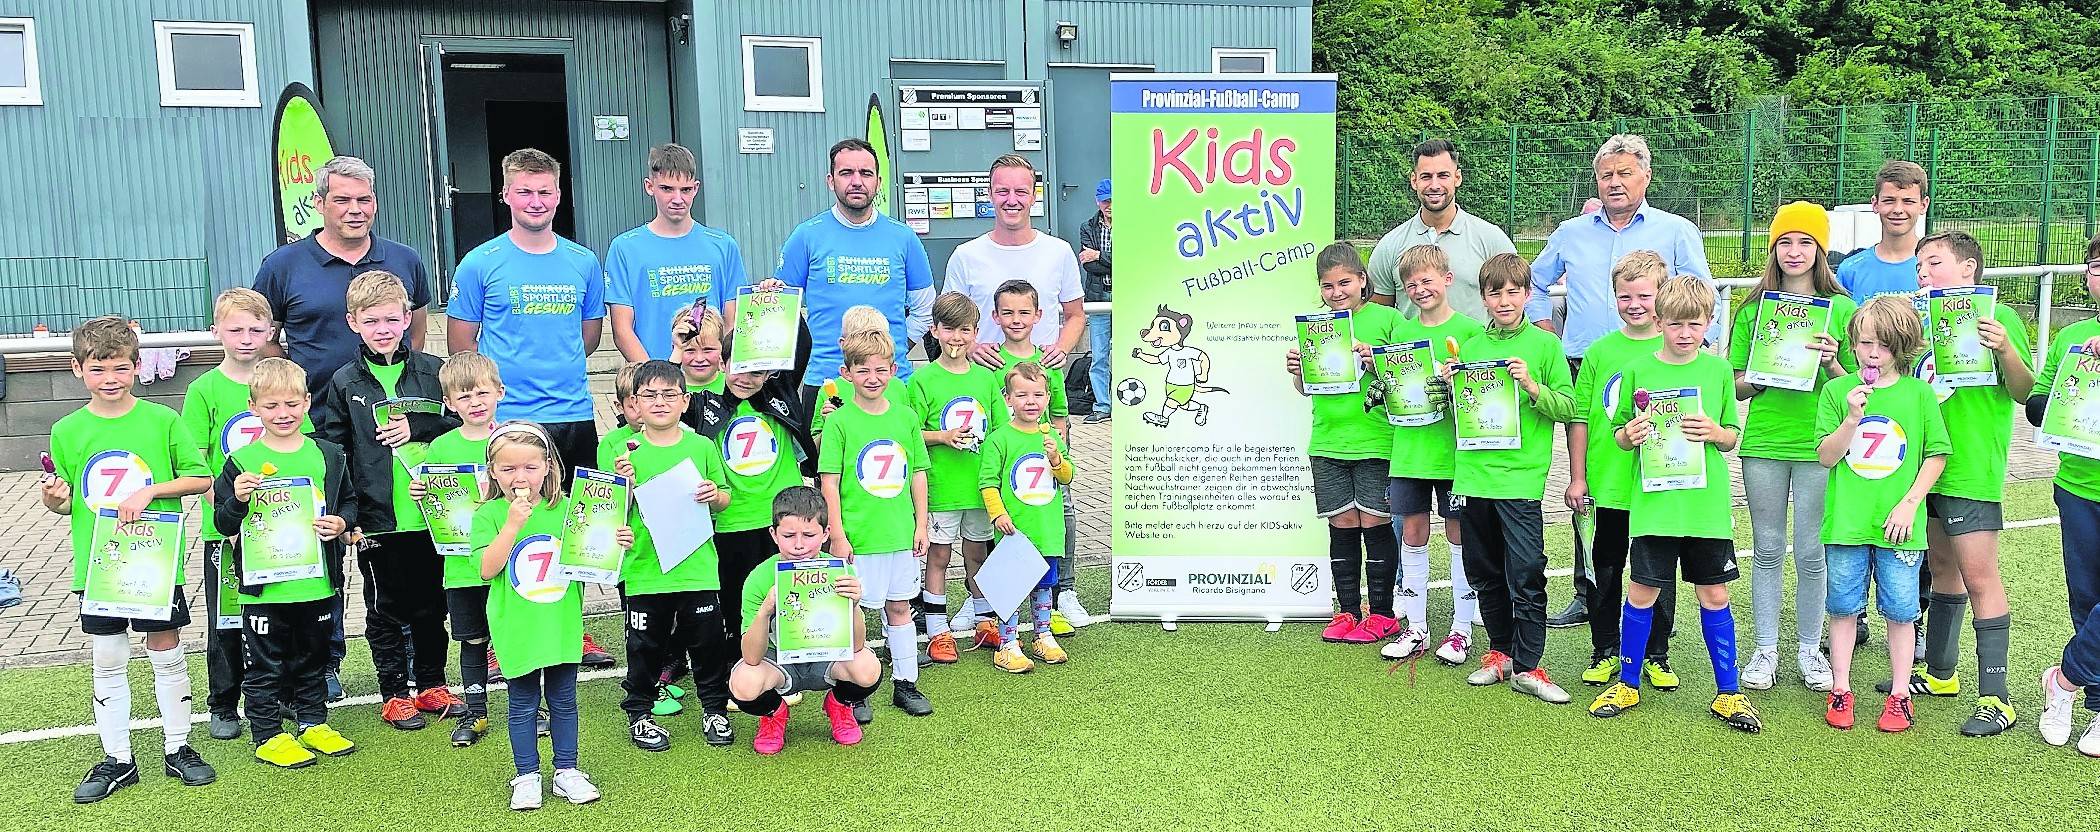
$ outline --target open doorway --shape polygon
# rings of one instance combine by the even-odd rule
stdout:
[[[444,159],[449,181],[451,238],[455,258],[510,229],[509,211],[501,203],[502,157],[526,146],[543,150],[562,164],[561,187],[565,195],[573,194],[570,123],[564,55],[545,53],[446,52],[443,56]],[[554,217],[554,230],[567,238],[576,238],[573,203],[566,198]]]

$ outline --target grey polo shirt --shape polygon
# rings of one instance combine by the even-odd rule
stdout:
[[[1482,263],[1496,254],[1516,252],[1511,239],[1501,228],[1466,211],[1460,206],[1449,229],[1439,234],[1422,222],[1419,212],[1381,238],[1373,250],[1368,265],[1374,294],[1397,295],[1401,281],[1396,272],[1400,256],[1406,249],[1423,244],[1435,245],[1446,253],[1455,280],[1448,294],[1448,302],[1453,309],[1478,321],[1486,321],[1486,315],[1479,288],[1478,273]],[[1394,305],[1407,317],[1414,317],[1416,310],[1405,298],[1397,298]]]

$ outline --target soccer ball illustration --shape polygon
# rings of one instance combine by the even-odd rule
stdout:
[[[1124,379],[1117,383],[1114,392],[1116,398],[1119,403],[1127,407],[1133,407],[1142,403],[1145,399],[1147,391],[1143,382],[1133,377]]]

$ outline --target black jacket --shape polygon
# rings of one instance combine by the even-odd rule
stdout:
[[[1080,264],[1083,271],[1083,293],[1085,302],[1107,302],[1111,300],[1112,290],[1112,241],[1103,239],[1112,233],[1112,227],[1105,226],[1102,215],[1098,212],[1083,224],[1080,237],[1080,246],[1101,252],[1101,257],[1093,262]]]
[[[215,479],[211,493],[214,497],[214,526],[227,540],[228,546],[220,563],[230,564],[236,575],[240,595],[259,596],[262,586],[248,583],[240,565],[241,525],[249,513],[250,503],[234,499],[233,481],[243,472],[229,458]],[[344,490],[348,477],[347,462],[341,447],[327,440],[315,438],[324,461],[323,492],[327,513],[343,518],[347,529],[356,527],[358,520],[356,501],[347,499]],[[346,582],[342,564],[346,545],[339,535],[335,540],[322,543],[322,554],[331,586],[340,592]]]
[[[808,423],[797,412],[801,373],[779,372],[767,381],[750,401],[753,408],[776,422],[792,439],[799,469],[805,477],[814,477],[817,458],[817,448],[811,436]],[[720,445],[725,430],[741,400],[726,390],[721,393],[702,391],[693,394],[682,420],[686,425]]]
[[[395,531],[393,504],[393,471],[397,466],[391,449],[377,442],[373,407],[389,398],[380,382],[373,376],[366,362],[376,360],[369,350],[360,349],[360,357],[339,369],[316,397],[312,410],[313,436],[339,446],[347,453],[350,497],[364,535]],[[398,397],[418,397],[442,402],[444,397],[438,374],[442,361],[435,356],[410,350],[397,353],[407,364],[395,389]],[[428,442],[459,426],[459,419],[449,414],[410,414],[410,442]]]

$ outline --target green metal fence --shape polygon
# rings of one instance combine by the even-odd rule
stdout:
[[[1706,232],[1709,260],[1717,276],[1751,276],[1765,258],[1763,228],[1778,205],[1799,199],[1834,205],[1870,202],[1877,168],[1887,159],[1908,158],[1926,167],[1931,182],[1928,230],[1966,230],[1983,242],[1989,267],[2079,262],[2100,221],[2100,96],[1901,103],[1797,110],[1778,97],[1737,112],[1693,116],[1464,128],[1407,135],[1376,131],[1345,131],[1340,137],[1339,229],[1346,239],[1376,239],[1416,210],[1408,180],[1413,145],[1426,137],[1447,136],[1459,146],[1465,178],[1459,197],[1466,209],[1507,228],[1526,254],[1595,193],[1590,167],[1595,150],[1613,133],[1637,133],[1647,138],[1654,156],[1650,203],[1690,219]],[[2058,304],[2090,304],[2080,279],[2060,276],[2055,289]],[[2030,278],[2025,284],[2003,287],[2013,298],[2031,300],[2036,287]]]

